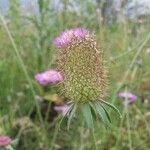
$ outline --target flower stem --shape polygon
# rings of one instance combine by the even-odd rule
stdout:
[[[94,142],[95,150],[98,150],[98,148],[95,135],[94,131],[94,127],[91,129],[92,133],[93,140]]]

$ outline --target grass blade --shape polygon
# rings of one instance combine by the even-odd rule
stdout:
[[[75,113],[77,108],[77,104],[73,104],[75,105],[72,105],[69,111],[70,113],[68,118],[67,127],[69,131],[70,125],[70,124]]]

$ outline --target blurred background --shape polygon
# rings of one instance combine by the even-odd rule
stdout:
[[[94,143],[98,146],[99,150],[150,150],[150,55],[150,0],[0,0],[0,92],[0,135],[8,135],[12,140],[12,146],[17,150],[95,150]],[[71,129],[67,131],[65,119],[58,131],[58,128],[60,111],[55,110],[55,106],[66,107],[65,98],[58,95],[59,88],[54,86],[42,87],[34,79],[35,74],[56,67],[56,50],[53,45],[53,39],[59,35],[62,31],[75,27],[83,27],[88,29],[96,35],[97,42],[104,50],[109,72],[109,87],[108,96],[106,100],[114,104],[120,111],[122,115],[122,119],[117,119],[115,114],[110,110],[112,121],[111,127],[107,128],[102,122],[96,121],[94,132],[95,136],[95,140],[92,139],[91,134],[88,129],[84,128],[81,120],[74,119],[71,125]],[[136,101],[126,104],[124,102],[124,98],[131,99],[126,96],[118,96],[120,92],[127,92],[136,96]]]

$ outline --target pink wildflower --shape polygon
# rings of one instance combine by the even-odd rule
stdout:
[[[59,71],[53,70],[51,68],[51,70],[41,73],[37,73],[39,74],[35,75],[35,78],[40,84],[45,86],[49,84],[55,84],[59,83],[63,81],[63,78],[60,72]]]
[[[10,144],[12,140],[7,136],[2,136],[4,135],[0,136],[0,147],[4,147]]]
[[[137,96],[133,94],[130,92],[121,92],[117,95],[121,98],[123,98],[123,99],[128,101],[128,103],[133,103],[137,100]]]
[[[83,28],[73,28],[75,29],[66,30],[65,32],[61,33],[61,35],[54,40],[54,45],[58,48],[64,48],[69,45],[72,41],[73,39],[77,39],[79,40],[85,38],[89,33],[89,31]]]
[[[55,112],[56,110],[59,114],[60,112],[63,116],[67,115],[68,112],[70,108],[70,106],[69,106],[65,104],[66,105],[59,106],[55,106],[54,108]]]

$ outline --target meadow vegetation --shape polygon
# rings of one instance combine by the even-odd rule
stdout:
[[[80,1],[82,7],[78,12],[74,12],[69,9],[67,1],[61,11],[56,10],[48,5],[48,1],[39,0],[38,3],[39,14],[27,16],[19,11],[18,3],[12,3],[7,15],[0,14],[0,99],[0,135],[4,134],[9,136],[13,139],[17,139],[17,143],[14,149],[19,150],[52,150],[56,149],[65,150],[94,150],[96,144],[99,150],[150,150],[150,60],[150,26],[149,22],[145,23],[134,22],[125,18],[125,23],[114,23],[111,25],[107,25],[100,20],[96,10],[96,6],[89,2]],[[35,74],[56,67],[56,49],[53,45],[53,39],[61,32],[72,27],[83,27],[88,29],[95,34],[98,44],[103,47],[108,68],[109,74],[108,95],[105,100],[112,103],[120,110],[122,117],[120,120],[115,113],[109,110],[112,121],[110,127],[106,127],[102,122],[96,121],[94,125],[94,136],[88,129],[84,127],[82,119],[74,119],[71,124],[70,130],[67,130],[66,122],[67,118],[62,122],[59,129],[60,116],[52,110],[54,101],[62,99],[57,96],[58,92],[58,88],[54,86],[42,87],[34,79]],[[123,100],[118,97],[118,93],[124,91],[130,91],[138,97],[136,102],[130,105],[125,105]],[[54,93],[56,97],[54,99]]]

